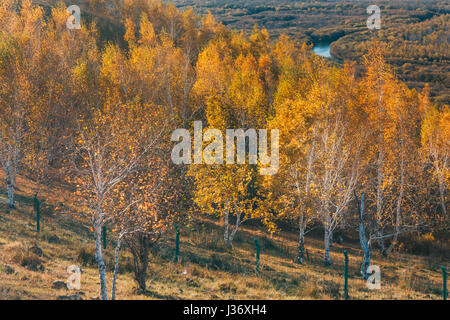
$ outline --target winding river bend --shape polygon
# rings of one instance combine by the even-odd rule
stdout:
[[[332,58],[331,54],[330,53],[330,44],[322,43],[323,44],[318,44],[313,47],[313,52],[318,55],[322,56],[326,58]]]

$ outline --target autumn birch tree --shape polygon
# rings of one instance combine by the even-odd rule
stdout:
[[[38,62],[36,58],[39,54],[41,44],[40,40],[43,35],[44,15],[42,8],[32,5],[31,1],[27,0],[22,3],[19,13],[16,13],[16,7],[13,1],[5,1],[0,6],[0,137],[0,164],[5,172],[8,202],[9,207],[14,208],[15,204],[14,198],[16,181],[17,176],[20,170],[25,151],[25,141],[27,133],[26,124],[36,97],[32,81],[38,77],[36,65]]]
[[[316,161],[314,169],[313,183],[315,187],[319,204],[318,211],[319,218],[324,228],[324,235],[325,263],[330,265],[330,245],[332,233],[341,223],[353,197],[353,193],[360,176],[360,162],[362,146],[364,139],[364,130],[359,126],[359,122],[355,120],[354,111],[357,106],[355,92],[355,79],[351,70],[338,70],[330,68],[322,79],[313,86],[309,99],[310,103],[317,104],[316,108],[320,111],[320,116],[316,122],[317,128],[317,142]]]
[[[314,220],[316,207],[312,188],[313,170],[316,158],[317,132],[316,123],[318,110],[314,108],[313,104],[309,103],[301,93],[305,93],[309,86],[308,81],[302,71],[304,64],[294,63],[296,50],[287,38],[285,43],[278,43],[274,50],[281,70],[280,79],[274,101],[275,117],[270,123],[270,127],[278,128],[282,137],[280,144],[281,167],[279,173],[273,177],[268,177],[270,184],[269,199],[280,213],[277,218],[293,221],[298,227],[298,251],[297,262],[302,265],[305,251],[305,236],[307,228]]]
[[[448,220],[447,211],[447,198],[449,179],[449,173],[448,164],[450,152],[450,111],[448,106],[443,106],[441,110],[431,104],[427,92],[425,92],[421,99],[424,116],[421,133],[422,153],[425,162],[431,165],[433,169],[433,176],[435,177],[439,191],[440,206],[444,217]]]

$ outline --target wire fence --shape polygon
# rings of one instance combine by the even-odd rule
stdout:
[[[335,249],[332,265],[324,265],[323,250],[313,247],[305,247],[302,265],[298,265],[298,247],[294,241],[285,241],[261,235],[256,238],[243,232],[237,233],[231,245],[229,241],[225,241],[219,229],[207,229],[200,227],[194,230],[180,230],[176,227],[174,232],[170,232],[163,237],[152,253],[166,260],[185,265],[197,265],[211,270],[220,271],[242,276],[256,276],[269,282],[278,290],[282,290],[291,295],[314,297],[328,296],[337,299],[353,298],[358,299],[447,299],[447,282],[446,267],[431,262],[419,264],[400,254],[387,258],[372,260],[374,265],[378,263],[381,271],[380,282],[381,290],[370,289],[370,283],[361,277],[360,264],[362,259],[360,250],[347,248],[350,258],[346,267],[343,252]],[[102,240],[104,248],[108,245],[106,228],[104,228]],[[183,232],[192,236],[185,238]],[[377,281],[376,276],[373,281]]]
[[[370,289],[371,285],[376,287],[377,278],[374,272],[371,279],[365,280],[361,277],[360,265],[362,258],[355,249],[349,248],[350,258],[346,273],[344,254],[339,254],[339,250],[334,250],[333,264],[328,266],[324,265],[323,250],[312,248],[305,248],[303,262],[301,266],[297,263],[298,249],[295,243],[283,241],[263,236],[257,238],[261,257],[257,260],[257,251],[255,243],[247,236],[236,235],[232,247],[219,232],[201,232],[197,231],[198,237],[186,239],[181,234],[179,246],[179,258],[176,257],[176,238],[174,234],[162,241],[157,254],[168,260],[177,260],[182,264],[194,264],[213,270],[221,271],[244,276],[258,276],[271,282],[276,288],[290,292],[297,286],[302,286],[306,288],[308,296],[319,297],[324,293],[332,298],[341,299],[349,298],[354,299],[435,299],[447,297],[446,280],[446,275],[441,266],[433,263],[424,268],[403,257],[387,258],[386,262],[379,265],[381,272],[379,282],[381,289]],[[274,260],[285,266],[303,271],[299,273],[280,271],[272,264],[266,262]]]

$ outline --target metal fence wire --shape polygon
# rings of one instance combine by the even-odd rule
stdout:
[[[223,235],[212,231],[200,234],[196,241],[191,239],[183,242],[182,231],[178,230],[170,237],[163,239],[160,243],[157,254],[163,258],[183,264],[197,264],[212,270],[218,270],[248,276],[254,275],[269,278],[275,276],[276,271],[264,264],[265,255],[279,258],[290,264],[297,264],[298,252],[298,247],[291,245],[279,240],[267,237],[256,237],[253,242],[247,237],[237,235],[232,244],[224,240]],[[384,287],[400,288],[408,298],[414,292],[420,292],[424,299],[440,296],[447,300],[447,275],[445,267],[435,264],[430,266],[431,273],[428,277],[416,271],[410,261],[401,257],[395,257],[404,267],[389,275],[383,273],[383,266],[380,266],[381,274],[380,285]],[[342,299],[351,299],[356,296],[374,299],[392,299],[399,298],[394,295],[388,295],[381,290],[369,290],[367,281],[360,276],[360,264],[353,258],[349,261],[347,255],[342,254],[341,259],[329,266],[329,271],[342,280],[337,288],[324,274],[322,278],[313,280],[323,286],[330,286],[330,291],[334,297]],[[313,268],[323,267],[323,252],[305,249],[302,265],[306,268]]]

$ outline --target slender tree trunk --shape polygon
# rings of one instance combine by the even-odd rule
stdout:
[[[225,242],[229,240],[229,211],[227,207],[224,212],[224,240]]]
[[[15,208],[14,193],[14,184],[13,184],[9,181],[7,181],[7,186],[8,202],[8,206],[11,208]]]
[[[402,158],[401,165],[401,171],[400,190],[398,199],[397,203],[396,214],[396,241],[400,232],[400,228],[402,223],[402,213],[401,211],[404,194],[405,182],[405,164],[403,159]]]
[[[377,176],[377,202],[376,200],[377,207],[376,214],[378,226],[377,234],[379,238],[378,243],[380,248],[380,252],[384,255],[386,255],[386,251],[385,246],[383,235],[383,229],[381,225],[383,217],[382,210],[383,212],[383,191],[382,187],[383,179],[383,175],[382,168],[384,159],[384,155],[382,151],[380,151],[378,159]]]
[[[325,201],[324,206],[323,213],[324,221],[323,219],[324,233],[324,251],[325,249],[324,256],[324,261],[326,265],[330,265],[331,264],[330,257],[330,232],[332,228],[330,221],[329,202],[328,197]]]
[[[297,261],[300,265],[301,264],[303,263],[304,255],[304,238],[305,230],[304,221],[304,217],[302,213],[299,223],[299,237],[298,256]]]
[[[115,251],[115,259],[114,272],[112,284],[111,299],[111,300],[115,300],[116,290],[116,283],[118,271],[119,263],[119,253],[121,246],[121,239],[119,236],[117,243]]]
[[[324,261],[326,265],[330,265],[331,264],[330,255],[330,232],[328,228],[329,227],[325,227],[324,238],[324,248],[325,250]]]
[[[146,277],[145,272],[143,269],[145,268],[141,268],[136,276],[136,281],[138,284],[140,292],[145,293],[147,289],[146,288]]]
[[[6,177],[7,192],[8,200],[8,205],[11,209],[15,207],[15,201],[14,197],[15,193],[16,171],[14,165],[10,159],[9,158],[7,163],[3,165]]]
[[[147,271],[149,259],[150,247],[151,247],[150,242],[148,235],[142,234],[135,234],[134,239],[129,243],[131,244],[130,248],[132,252],[134,261],[134,273],[135,279],[141,292],[145,294],[146,290]]]
[[[401,209],[404,193],[405,170],[404,165],[404,161],[402,158],[401,164],[401,168],[400,172],[401,176],[400,181],[400,188],[399,195],[397,200],[396,213],[396,218],[395,231],[392,243],[390,245],[387,251],[388,254],[391,253],[395,246],[398,240],[398,237],[400,233],[400,229],[402,221]]]
[[[361,266],[361,274],[363,278],[363,279],[367,280],[367,270],[370,265],[370,253],[369,244],[367,243],[365,230],[364,223],[364,216],[363,218],[364,210],[364,194],[362,194],[361,197],[361,202],[359,207],[360,211],[360,214],[359,235],[361,247],[363,251],[364,255],[363,256],[363,260]]]
[[[443,217],[447,217],[446,203],[445,200],[445,193],[447,189],[445,184],[444,179],[440,173],[438,178],[439,180],[439,184],[440,200],[443,213]]]
[[[96,259],[98,266],[100,281],[100,289],[101,299],[103,300],[107,300],[108,298],[107,293],[106,270],[106,266],[103,259],[102,254],[102,241],[101,232],[102,226],[98,224],[98,225],[95,226],[95,241]]]
[[[387,254],[386,248],[385,245],[385,241],[383,235],[383,228],[379,227],[378,234],[378,243],[380,247],[380,251],[382,255],[386,256]]]
[[[139,269],[137,275],[136,273],[135,279],[138,284],[139,288],[142,293],[145,293],[147,289],[146,288],[146,280],[147,276],[146,275],[148,263],[145,264],[147,265],[141,265]]]
[[[304,239],[306,227],[305,218],[305,204],[303,204],[301,213],[299,221],[299,236],[298,257],[297,262],[301,265],[303,262],[305,249],[304,246]],[[314,130],[314,137],[312,146],[310,150],[308,161],[308,166],[305,187],[305,198],[309,197],[310,188],[310,184],[312,177],[312,168],[314,160],[314,155],[316,144],[316,127]],[[301,197],[300,187],[296,170],[296,185],[299,197]]]
[[[334,231],[332,230],[330,230],[329,235],[329,242],[330,248],[333,247],[333,239]]]
[[[384,119],[380,119],[379,125],[378,144],[380,149],[378,154],[377,169],[377,207],[376,216],[378,224],[378,228],[377,233],[379,238],[378,243],[380,248],[380,252],[384,255],[386,255],[386,252],[383,234],[383,225],[382,227],[383,219],[383,186],[384,174],[383,170],[384,160],[384,145],[385,143],[383,134],[384,130]],[[384,91],[381,86],[378,98],[378,108],[382,118],[385,113],[383,105],[383,99]]]
[[[237,231],[240,224],[241,213],[238,213],[236,216],[236,222],[234,227],[230,235],[229,240],[230,244],[232,244],[232,242]]]
[[[363,260],[361,266],[361,273],[364,280],[367,280],[367,270],[370,265],[370,251],[369,246],[366,240],[365,235],[362,241],[361,234],[360,233],[360,239],[361,245],[363,252]],[[360,229],[361,227],[363,225],[360,225]],[[364,231],[364,227],[362,227],[363,229]]]

